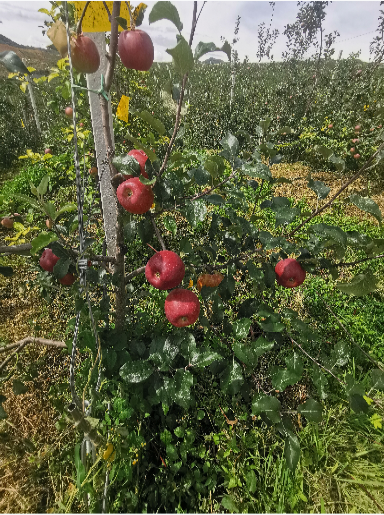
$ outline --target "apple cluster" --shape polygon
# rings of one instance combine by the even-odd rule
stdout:
[[[47,271],[52,273],[54,267],[60,258],[55,255],[51,249],[46,248],[42,254],[39,263],[43,270]],[[71,273],[67,273],[65,276],[60,279],[59,278],[59,282],[65,286],[71,286],[76,280],[75,276]]]
[[[157,253],[149,259],[145,268],[145,274],[149,283],[156,288],[162,290],[167,290],[172,288],[176,288],[170,292],[166,298],[164,307],[166,317],[170,323],[176,327],[183,327],[191,325],[198,319],[200,311],[200,305],[198,297],[192,291],[175,287],[182,283],[185,273],[185,266],[182,260],[175,252],[164,250]]]

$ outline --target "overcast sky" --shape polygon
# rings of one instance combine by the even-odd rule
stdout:
[[[236,47],[241,61],[247,55],[252,63],[256,61],[257,43],[257,26],[264,21],[269,27],[272,11],[269,1],[208,1],[204,7],[195,33],[194,46],[200,41],[213,42],[217,45],[221,45],[220,37],[223,36],[231,42],[237,16],[241,17],[238,43]],[[375,35],[380,9],[380,1],[344,1],[338,0],[328,4],[324,27],[326,33],[336,30],[341,34],[335,46],[337,55],[343,49],[343,57],[347,57],[351,52],[361,51],[361,59],[366,61],[370,60],[369,45]],[[0,1],[0,33],[20,44],[45,48],[51,43],[47,36],[43,36],[41,26],[48,17],[38,12],[39,8],[46,7],[49,11],[51,4],[47,1]],[[155,46],[155,61],[170,61],[171,57],[165,52],[166,48],[173,48],[176,43],[175,35],[177,31],[171,22],[164,19],[149,26],[148,14],[155,2],[146,2],[148,6],[144,22],[141,28],[150,34]],[[281,54],[285,49],[286,40],[283,34],[284,26],[295,21],[298,10],[297,1],[277,1],[272,22],[272,29],[279,29],[280,35],[273,50],[274,60],[280,60]],[[191,24],[193,1],[174,1],[184,25],[183,34],[188,40]],[[203,59],[213,56],[226,59],[224,53],[207,54]],[[203,3],[198,2],[198,11]],[[138,1],[132,4],[137,6]]]

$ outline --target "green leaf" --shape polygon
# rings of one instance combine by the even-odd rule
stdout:
[[[339,282],[335,284],[336,288],[345,293],[349,295],[353,295],[358,297],[366,295],[376,290],[379,280],[374,274],[370,273],[371,274],[359,274],[354,277],[349,283],[345,283]]]
[[[256,367],[258,360],[258,354],[255,349],[252,345],[241,342],[235,341],[232,346],[235,356],[242,362],[251,367]]]
[[[235,336],[235,338],[242,339],[246,338],[248,335],[251,324],[251,320],[248,318],[243,318],[240,320],[236,320],[233,324],[233,332]]]
[[[313,232],[319,236],[326,239],[335,241],[344,248],[347,244],[348,240],[347,235],[343,230],[338,227],[322,223],[318,223],[320,224],[315,224],[311,226],[309,230]]]
[[[172,56],[173,60],[173,64],[177,73],[182,77],[193,69],[194,64],[194,60],[193,56],[192,51],[184,37],[179,36],[177,46],[171,49],[166,49],[167,53]]]
[[[226,510],[231,513],[240,513],[240,511],[236,503],[231,496],[227,495],[223,497],[221,503],[225,510]]]
[[[218,293],[222,296],[223,300],[229,300],[232,296],[235,289],[236,282],[232,275],[226,275],[223,280],[220,284],[218,288]]]
[[[4,266],[0,266],[0,274],[1,274],[6,277],[8,277],[12,276],[14,272],[13,273],[13,268],[11,267]]]
[[[163,336],[157,336],[152,340],[149,351],[150,351],[149,359],[158,367],[162,370],[167,371],[169,367],[173,360],[179,352],[178,337],[174,335],[172,335],[167,338]]]
[[[45,175],[41,180],[41,181],[38,187],[37,186],[37,191],[40,196],[44,196],[47,190],[49,181],[49,175]]]
[[[2,405],[0,403],[0,420],[5,419],[8,417],[8,416],[4,409]]]
[[[349,396],[350,408],[356,413],[367,413],[369,408],[369,406],[363,396],[357,393],[354,393]]]
[[[77,205],[75,204],[66,204],[59,209],[56,214],[54,220],[58,220],[64,213],[68,212],[72,212],[77,210]]]
[[[189,201],[185,206],[182,212],[192,228],[196,228],[196,227],[199,222],[203,222],[207,214],[207,209],[204,201],[199,199],[193,202]]]
[[[214,351],[209,350],[200,353],[197,351],[193,352],[191,357],[190,359],[191,365],[199,367],[205,367],[209,365],[215,361],[223,359],[222,358],[222,356]]]
[[[213,194],[204,197],[206,202],[216,205],[220,205],[225,204],[225,199],[221,196],[217,194]]]
[[[300,455],[300,444],[298,439],[296,435],[290,431],[287,431],[287,435],[285,441],[284,454],[288,468],[293,472],[294,472],[296,468],[299,461]]]
[[[210,173],[200,166],[200,167],[190,170],[189,175],[194,178],[195,182],[200,186],[204,186],[210,182],[211,177]]]
[[[378,369],[374,369],[369,373],[371,374],[372,388],[379,390],[384,391],[384,373],[382,370]]]
[[[31,255],[35,255],[37,252],[43,248],[47,247],[50,243],[55,241],[59,238],[58,237],[55,233],[51,232],[47,233],[48,232],[42,232],[36,237],[32,240],[32,242]]]
[[[150,24],[162,19],[166,19],[172,22],[180,33],[183,28],[183,25],[180,20],[179,14],[177,9],[171,2],[167,1],[159,1],[153,6],[152,10],[149,15],[148,20]]]
[[[233,159],[238,155],[239,151],[239,143],[237,139],[234,135],[229,132],[228,132],[227,136],[221,140],[220,141],[221,146],[224,148],[224,151],[227,151],[232,158]]]
[[[148,111],[145,110],[139,113],[135,113],[135,115],[142,119],[144,121],[154,129],[162,136],[164,135],[166,130],[164,124],[159,120],[153,117]]]
[[[306,402],[298,406],[298,412],[305,416],[309,422],[321,422],[322,418],[322,407],[320,403],[309,397]]]
[[[208,43],[199,42],[197,46],[196,47],[194,55],[194,59],[197,60],[204,55],[210,52],[215,52],[213,51],[221,50],[213,43],[212,42]]]
[[[278,423],[281,419],[280,414],[281,404],[279,400],[275,397],[263,394],[259,394],[253,399],[252,406],[252,414],[256,415],[262,412],[266,414],[270,420],[274,423]]]
[[[123,380],[129,383],[139,383],[144,381],[150,377],[155,369],[148,362],[144,361],[127,361],[120,369],[119,374]]]
[[[124,224],[124,237],[129,241],[133,241],[136,235],[137,229],[137,225],[138,225],[136,221],[131,221]]]
[[[54,266],[53,271],[53,275],[58,279],[62,279],[68,272],[69,267],[71,263],[72,262],[68,259],[59,259],[57,263]]]
[[[54,204],[50,202],[46,202],[48,203],[43,203],[43,207],[47,215],[53,220],[57,219],[56,218],[56,210]]]
[[[148,157],[148,158],[151,162],[152,163],[158,160],[158,158],[154,152],[152,151],[150,147],[142,144],[140,140],[139,140],[130,134],[128,132],[126,135],[126,139],[127,139],[133,143],[134,143],[135,147],[144,151]],[[128,156],[131,157],[133,156]]]
[[[177,224],[175,220],[169,216],[167,216],[162,220],[166,229],[172,233],[173,237],[175,237],[177,232]]]
[[[325,199],[328,195],[332,189],[327,186],[321,181],[315,181],[311,178],[308,182],[308,187],[312,189],[317,195],[319,199]]]
[[[269,167],[266,165],[262,163],[257,163],[255,164],[243,164],[242,169],[245,175],[252,177],[260,178],[269,181],[273,180],[272,179],[272,175]]]
[[[125,18],[119,16],[115,18],[117,20],[119,25],[121,26],[123,30],[128,30],[128,26],[127,21]]]
[[[154,230],[152,225],[150,221],[146,218],[139,222],[137,226],[138,234],[140,238],[144,244],[148,243],[151,241],[154,234]]]
[[[20,200],[30,205],[40,211],[43,211],[42,207],[38,202],[36,199],[26,196],[28,195],[18,194],[12,194],[11,197],[13,199]]]
[[[257,482],[256,475],[254,471],[255,470],[251,470],[249,471],[248,471],[245,477],[246,479],[246,485],[248,490],[251,494],[255,492],[256,490]]]
[[[75,445],[75,465],[77,473],[77,488],[80,489],[81,485],[84,480],[86,476],[86,472],[85,467],[81,460],[80,452],[80,448],[81,444],[80,445],[79,443]]]
[[[233,364],[228,365],[222,374],[220,382],[221,388],[226,394],[230,395],[234,395],[239,392],[244,381],[244,379],[242,371],[242,367],[236,362],[231,363]]]
[[[112,161],[113,164],[118,171],[118,172],[129,175],[133,175],[138,176],[140,173],[140,165],[136,159],[132,156],[126,154],[122,154],[124,155],[115,156]]]
[[[314,147],[316,151],[320,153],[325,159],[329,159],[334,152],[333,151],[333,150],[327,148],[321,145],[317,145]]]
[[[13,383],[13,393],[16,395],[18,395],[26,393],[28,391],[28,387],[22,382],[19,380],[14,380]]]
[[[358,194],[354,194],[349,197],[350,201],[360,209],[372,215],[380,222],[382,221],[382,215],[379,207],[371,198],[362,197]]]
[[[9,72],[13,73],[17,73],[26,74],[30,75],[30,73],[25,65],[17,54],[13,51],[5,51],[0,53],[0,63],[2,63]]]
[[[325,375],[318,366],[315,366],[312,370],[311,378],[316,388],[321,399],[323,399],[327,398],[328,394],[326,390],[328,383],[327,377]]]
[[[300,380],[303,370],[303,363],[299,355],[295,352],[290,356],[285,359],[287,366],[286,370],[276,366],[270,367],[270,372],[272,383],[273,388],[280,391],[284,391],[287,386],[295,384]]]
[[[156,182],[156,177],[152,179],[147,179],[141,174],[139,177],[140,182],[145,185],[154,185]]]

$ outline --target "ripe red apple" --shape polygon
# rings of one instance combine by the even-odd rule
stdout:
[[[357,138],[353,139],[351,141],[356,144],[358,144],[360,140]]]
[[[137,149],[133,149],[127,154],[130,156],[134,157],[138,162],[140,166],[140,170],[142,175],[147,179],[149,179],[147,172],[145,170],[145,164],[148,158],[148,157],[143,150]]]
[[[44,270],[52,273],[55,265],[58,261],[60,258],[55,255],[51,249],[47,248],[46,248],[43,253],[39,261],[40,265],[43,269]]]
[[[379,129],[382,128],[382,125],[380,125],[376,127]]]
[[[183,289],[175,289],[170,292],[166,298],[164,307],[166,316],[169,322],[176,327],[184,327],[195,323],[199,316],[200,308],[199,300],[195,293],[189,290]]]
[[[329,124],[328,127],[330,129],[334,128],[333,127],[333,124]]]
[[[124,66],[129,69],[133,69],[143,71],[148,71],[152,66],[154,58],[154,47],[151,39],[147,33],[139,29],[133,30],[126,30],[120,33],[118,43],[118,52]]]
[[[94,176],[95,178],[98,174],[98,170],[97,167],[92,167],[89,171],[90,175]]]
[[[350,153],[354,154],[355,152],[355,148],[351,148],[350,151]]]
[[[93,40],[88,37],[81,34],[76,38],[72,36],[71,43],[71,52],[73,65],[77,71],[88,74],[96,72],[100,65],[100,56],[96,45]]]
[[[84,125],[83,122],[80,122],[79,125],[81,128],[85,126]]]
[[[358,132],[361,130],[361,126],[360,125],[356,125],[355,127],[355,131]]]
[[[44,153],[47,154],[52,154],[52,153],[51,149],[47,148],[48,149],[45,149]]]
[[[278,262],[275,268],[276,277],[277,283],[285,287],[290,288],[296,287],[300,285],[304,282],[306,276],[306,272],[301,266],[299,262],[295,259],[291,258],[287,258]]]
[[[2,218],[1,225],[6,228],[11,229],[13,228],[14,221],[9,217]]]
[[[69,106],[65,108],[65,116],[69,118],[72,118],[73,114],[73,108]]]
[[[374,128],[371,128],[370,130],[371,132],[374,131]]]
[[[71,273],[67,273],[63,278],[59,279],[59,282],[65,286],[71,286],[75,281],[76,280],[75,276]]]
[[[118,200],[124,209],[133,214],[142,214],[148,211],[151,207],[154,201],[154,195],[152,189],[148,186],[141,183],[138,177],[134,177],[125,181],[119,185],[116,192]]]
[[[145,274],[149,283],[156,288],[162,290],[167,290],[178,286],[182,281],[185,274],[185,267],[183,262],[177,254],[171,251],[165,250],[157,253],[150,258],[145,268]]]
[[[360,154],[356,154],[353,156],[355,159],[359,159],[361,157]]]
[[[53,225],[53,223],[51,219],[47,219],[46,221],[46,225],[48,229],[52,229]]]
[[[356,72],[356,76],[357,76],[361,75],[362,71],[361,69]]]

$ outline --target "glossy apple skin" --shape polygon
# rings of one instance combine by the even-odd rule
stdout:
[[[134,157],[138,162],[140,166],[140,170],[142,175],[147,179],[149,178],[147,173],[145,170],[145,164],[148,158],[148,157],[143,150],[137,149],[133,149],[127,154],[130,156]]]
[[[145,268],[145,274],[149,283],[156,288],[162,290],[167,290],[178,286],[183,280],[185,273],[185,265],[179,256],[172,251],[164,250],[157,253],[150,258]]]
[[[141,71],[148,71],[152,66],[154,58],[154,47],[151,39],[147,33],[139,29],[120,32],[118,43],[118,52],[121,60],[124,66],[129,69],[133,69]]]
[[[72,63],[76,70],[80,72],[89,74],[94,73],[97,71],[100,65],[100,56],[96,44],[88,37],[81,34],[76,38],[71,38],[71,47]]]
[[[278,262],[275,268],[276,277],[277,283],[285,287],[290,288],[296,287],[300,285],[304,282],[306,275],[306,271],[303,269],[298,261],[292,258],[288,258]]]
[[[183,327],[191,325],[198,319],[200,311],[200,304],[197,295],[190,290],[182,289],[175,289],[170,292],[166,298],[164,307],[166,316],[169,322],[176,327]]]
[[[144,214],[150,209],[154,201],[154,195],[151,188],[141,183],[138,177],[134,177],[125,181],[119,185],[116,192],[118,200],[124,209],[133,214]]]
[[[6,228],[11,229],[13,228],[14,222],[10,217],[6,217],[2,219],[1,224],[2,226]]]
[[[69,106],[65,108],[65,116],[68,118],[72,118],[73,114],[73,108]]]
[[[44,270],[52,273],[55,265],[58,261],[60,258],[55,255],[51,249],[47,248],[46,248],[43,253],[39,261],[40,265],[43,269]]]
[[[66,286],[70,286],[74,283],[76,279],[74,275],[71,273],[67,273],[63,278],[59,279],[59,281],[62,285]]]

